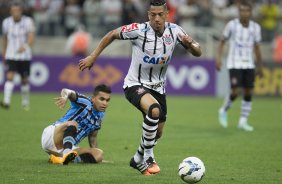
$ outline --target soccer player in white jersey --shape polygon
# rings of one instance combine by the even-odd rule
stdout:
[[[25,110],[28,110],[29,106],[29,98],[30,88],[28,79],[30,71],[30,62],[32,58],[31,47],[34,40],[35,30],[34,24],[32,19],[22,14],[23,10],[21,4],[17,3],[13,3],[10,8],[11,16],[4,19],[2,27],[3,31],[3,59],[5,64],[6,62],[8,69],[6,76],[6,80],[4,86],[4,97],[3,102],[0,103],[1,107],[8,109],[10,105],[12,93],[14,88],[13,78],[14,80],[15,73],[19,73],[21,76],[21,85],[22,101],[22,105]]]
[[[87,97],[79,93],[69,89],[62,89],[60,97],[56,98],[56,105],[61,109],[65,107],[67,100],[71,100],[71,106],[64,116],[52,124],[46,127],[43,132],[41,141],[43,150],[49,154],[50,156],[49,162],[53,164],[62,164],[66,165],[72,161],[86,163],[98,163],[103,161],[103,151],[97,147],[97,136],[104,118],[106,109],[107,109],[111,95],[111,88],[102,84],[95,87],[92,97]],[[88,138],[90,148],[81,148],[76,146],[86,137]]]
[[[230,94],[226,97],[222,107],[219,110],[219,122],[225,129],[228,125],[227,112],[231,106],[232,102],[236,99],[239,94],[239,88],[242,87],[243,89],[243,99],[241,105],[241,115],[239,120],[238,127],[239,128],[246,131],[252,131],[255,129],[248,124],[248,118],[250,114],[252,107],[252,95],[254,86],[255,78],[255,74],[262,76],[262,70],[261,53],[259,44],[261,40],[261,29],[259,25],[254,21],[250,20],[251,16],[251,5],[247,3],[241,3],[239,7],[240,18],[234,19],[228,22],[223,32],[223,37],[220,43],[218,48],[216,60],[216,64],[217,70],[220,70],[222,65],[221,59],[222,53],[224,46],[226,40],[229,40],[229,51],[227,59],[227,69],[229,70],[230,80],[230,88],[231,86]],[[253,58],[253,53],[255,53],[256,59]]]
[[[180,44],[195,56],[199,57],[201,53],[200,45],[189,36],[182,28],[175,24],[166,22],[168,12],[165,0],[152,0],[148,12],[149,21],[142,23],[134,23],[120,27],[112,31],[105,35],[95,50],[87,57],[80,61],[79,66],[81,70],[90,69],[97,59],[100,54],[110,43],[116,39],[121,40],[130,40],[132,43],[132,58],[130,67],[123,86],[126,98],[136,107],[142,112],[144,119],[142,127],[143,131],[141,138],[141,142],[136,153],[130,162],[130,166],[138,170],[145,175],[152,175],[161,171],[155,160],[153,148],[157,140],[161,137],[166,119],[167,111],[165,89],[166,72],[171,59],[172,53],[176,45]]]

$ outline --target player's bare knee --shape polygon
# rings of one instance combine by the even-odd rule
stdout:
[[[29,83],[29,81],[27,80],[22,80],[21,83],[23,85],[25,85]]]
[[[100,152],[99,156],[96,158],[97,163],[98,163],[102,162],[104,154],[103,152],[104,151]]]
[[[231,96],[235,99],[236,99],[239,93],[239,90],[237,89],[232,89],[231,94]]]
[[[92,154],[94,157],[97,163],[102,162],[104,154],[103,150],[96,148],[95,149],[92,153]]]
[[[148,115],[149,117],[155,119],[159,119],[161,113],[161,109],[159,104],[157,103],[152,104],[149,108],[148,113]]]

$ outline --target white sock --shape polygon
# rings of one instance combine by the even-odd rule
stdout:
[[[144,148],[143,149],[142,145],[140,144],[137,151],[136,152],[134,156],[134,159],[136,163],[140,163],[143,162]],[[143,142],[141,137],[141,143]]]
[[[6,81],[4,85],[4,98],[3,103],[9,105],[11,101],[11,97],[13,92],[14,87],[14,83],[11,81]]]
[[[21,85],[22,102],[22,106],[29,106],[29,100],[30,88],[29,84],[23,84],[25,85]]]
[[[154,157],[153,149],[145,149],[144,152],[144,157],[146,161],[146,158],[152,157],[153,159]]]
[[[232,104],[232,100],[230,99],[230,95],[227,95],[225,99],[224,98],[224,102],[221,108],[220,109],[221,112],[226,111],[230,108]]]
[[[252,102],[250,101],[246,101],[242,100],[241,107],[241,114],[239,122],[239,124],[242,124],[240,125],[247,123],[248,119],[249,116],[252,109]]]
[[[155,141],[156,134],[157,132],[158,124],[157,124],[159,120],[157,119],[152,119],[147,116],[146,116],[143,123],[143,128],[142,141],[144,149],[144,160],[146,160],[150,157],[153,157],[154,159],[153,149]]]

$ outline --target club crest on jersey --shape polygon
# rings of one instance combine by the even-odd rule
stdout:
[[[173,40],[172,42],[172,38],[170,34],[167,34],[163,36],[164,42],[167,46],[168,45],[172,44]]]
[[[166,64],[170,61],[171,57],[172,56],[158,57],[151,57],[147,55],[145,56],[144,56],[143,60],[145,63],[152,64]]]

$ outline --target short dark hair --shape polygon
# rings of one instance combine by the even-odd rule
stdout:
[[[23,4],[19,1],[11,1],[10,3],[10,7],[15,6],[22,8],[23,8]]]
[[[155,6],[161,6],[166,5],[166,0],[151,0],[151,1],[150,5]]]
[[[99,84],[101,85],[97,85],[94,90],[93,94],[94,96],[98,95],[99,92],[104,92],[110,94],[112,93],[110,92],[112,92],[110,87],[104,84]]]
[[[249,8],[250,9],[252,9],[252,6],[250,2],[245,0],[244,2],[244,0],[240,2],[241,7],[242,6],[245,6]]]

